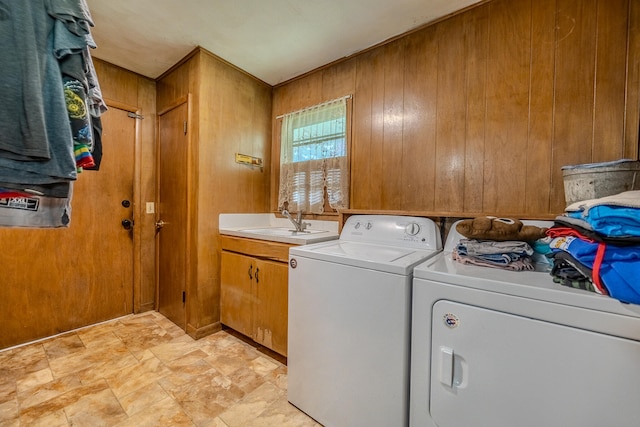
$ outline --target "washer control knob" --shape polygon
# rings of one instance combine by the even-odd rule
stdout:
[[[408,224],[405,228],[405,232],[409,235],[411,236],[415,236],[420,232],[421,228],[419,224],[414,222]]]
[[[370,230],[372,228],[372,224],[373,223],[369,222],[367,223],[365,228],[368,230]]]
[[[354,227],[355,229],[359,229],[361,225],[361,224],[360,222],[356,222],[355,226]]]

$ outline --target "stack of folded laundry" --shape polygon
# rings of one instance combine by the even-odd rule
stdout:
[[[604,295],[608,295],[623,302],[640,304],[640,191],[629,191],[596,199],[577,202],[567,207],[564,214],[556,218],[554,225],[546,233],[551,238],[550,247],[554,266],[551,273],[555,281],[561,284],[591,291]]]
[[[506,218],[486,217],[480,217],[461,221],[456,226],[456,230],[467,239],[461,239],[452,254],[454,260],[463,263],[516,271],[534,270],[532,259],[534,252],[531,243],[544,237],[547,229],[531,225],[525,225],[519,220]]]

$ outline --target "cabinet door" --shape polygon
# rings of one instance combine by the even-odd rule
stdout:
[[[253,340],[283,355],[287,355],[288,301],[288,264],[264,260],[255,260],[256,269],[254,280],[254,288],[255,296],[253,313],[254,325]]]
[[[245,335],[252,336],[252,285],[256,267],[253,258],[229,252],[222,251],[221,258],[221,322],[226,325]]]

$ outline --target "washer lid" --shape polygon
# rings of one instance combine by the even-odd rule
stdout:
[[[439,250],[423,250],[403,247],[337,240],[328,242],[290,248],[290,257],[305,257],[339,264],[403,275],[411,275],[415,265],[437,254]]]

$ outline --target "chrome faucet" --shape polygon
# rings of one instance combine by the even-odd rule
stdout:
[[[298,211],[297,215],[297,219],[294,219],[288,211],[288,210],[284,209],[282,212],[282,215],[288,218],[294,226],[296,232],[305,232],[306,227],[311,224],[302,221],[302,211]]]

